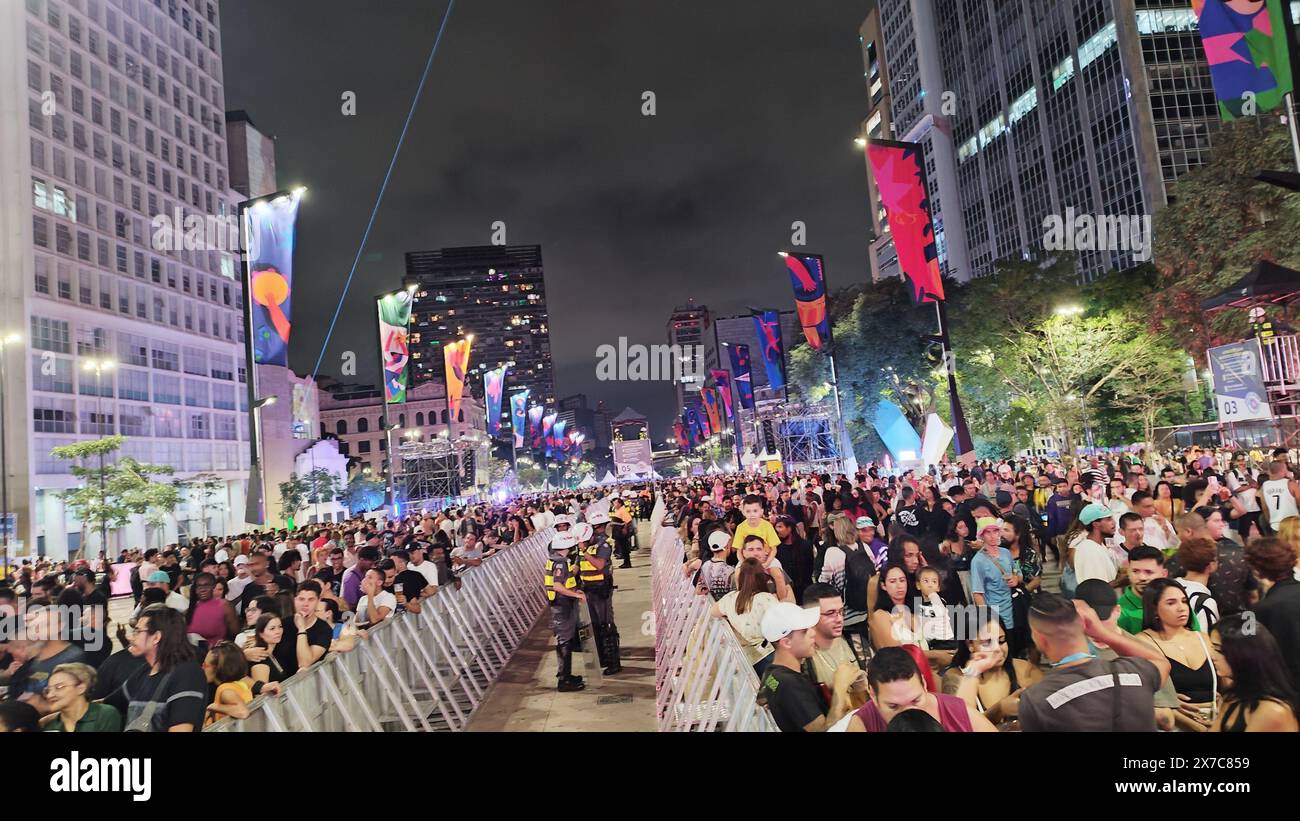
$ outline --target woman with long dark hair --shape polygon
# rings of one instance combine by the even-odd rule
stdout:
[[[993,611],[984,608],[977,611],[974,626],[978,631],[979,639],[960,642],[957,652],[952,662],[943,672],[942,684],[944,693],[959,695],[997,726],[1013,722],[1018,714],[1019,698],[1024,689],[1042,679],[1042,674],[1037,665],[1013,656],[1009,649],[1008,635]],[[1000,658],[996,666],[975,676],[965,674],[970,663],[976,654],[994,653]]]
[[[1221,621],[1210,634],[1211,655],[1218,678],[1222,697],[1219,714],[1210,729],[1214,732],[1300,732],[1300,696],[1293,685],[1276,641],[1267,627],[1244,614],[1236,614]]]
[[[1191,610],[1185,589],[1175,579],[1159,578],[1150,582],[1143,594],[1143,629],[1135,638],[1156,648],[1170,663],[1169,678],[1182,703],[1174,717],[1179,728],[1200,732],[1207,729],[1216,716],[1218,678],[1204,634],[1188,628]]]
[[[761,621],[768,609],[779,601],[775,595],[768,592],[768,575],[762,564],[755,558],[741,561],[737,574],[737,589],[728,593],[712,606],[711,615],[715,618],[725,618],[735,632],[747,657],[760,679],[771,660],[774,649],[762,636]]]
[[[254,629],[255,646],[266,651],[265,659],[251,665],[250,674],[254,680],[262,682],[281,682],[288,678],[291,674],[276,656],[276,651],[284,639],[283,621],[278,613],[264,612],[259,618]]]
[[[217,586],[217,579],[213,574],[204,572],[197,575],[190,589],[190,603],[186,615],[187,628],[190,633],[194,633],[202,637],[210,647],[221,641],[231,639],[239,630],[238,616],[232,603],[215,593]]]

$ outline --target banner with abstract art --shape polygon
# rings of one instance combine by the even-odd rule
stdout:
[[[687,450],[689,446],[689,442],[687,438],[685,422],[684,418],[673,422],[673,427],[674,433],[679,449]]]
[[[243,211],[244,229],[248,263],[248,298],[245,310],[249,312],[256,364],[273,364],[287,366],[292,312],[293,259],[296,235],[296,220],[300,196],[295,193],[255,202]]]
[[[412,306],[412,293],[404,290],[377,298],[379,337],[384,383],[384,396],[386,404],[402,403],[406,401],[409,359],[408,332]]]
[[[463,397],[465,379],[467,375],[472,343],[472,338],[467,338],[444,346],[444,359],[448,401],[453,423],[459,418],[460,405]]]
[[[765,310],[751,309],[763,360],[768,378],[768,387],[774,391],[782,390],[786,386],[783,343],[779,312],[772,310]]]
[[[710,428],[713,433],[719,433],[722,429],[720,403],[716,392],[706,387],[701,390],[701,399],[709,424]]]
[[[706,425],[702,418],[703,414],[697,402],[692,401],[687,403],[685,410],[687,428],[689,437],[693,443],[704,441],[707,438]]]
[[[538,404],[529,408],[528,412],[529,428],[529,433],[532,450],[539,450],[542,445],[542,437],[541,422],[544,411],[543,407]]]
[[[554,449],[554,440],[553,429],[557,416],[556,412],[543,416],[541,434],[546,456],[550,458]]]
[[[783,252],[782,256],[789,271],[794,292],[798,317],[805,337],[810,347],[821,352],[828,352],[831,341],[831,331],[827,306],[827,297],[823,259],[820,255]]]
[[[754,399],[752,387],[752,376],[749,349],[747,345],[733,345],[726,347],[729,353],[731,368],[740,404],[743,409],[750,410],[754,409]]]
[[[525,389],[510,396],[512,430],[514,439],[514,447],[517,449],[525,447],[526,419],[526,407],[529,391]]]
[[[721,400],[726,419],[730,420],[734,419],[733,406],[733,401],[730,375],[726,370],[714,369],[709,372],[716,384]]]
[[[1285,94],[1292,93],[1294,84],[1284,13],[1289,4],[1279,0],[1192,0],[1221,118],[1226,121],[1272,110],[1282,105]]]
[[[566,452],[569,443],[566,437],[565,431],[567,424],[567,420],[559,419],[554,423],[553,436],[553,448],[556,453],[562,455]]]
[[[484,373],[484,381],[487,430],[492,437],[500,434],[501,425],[502,395],[506,373],[509,366],[502,366]]]
[[[944,300],[944,295],[934,231],[930,212],[920,146],[916,144],[873,140],[867,144],[867,154],[881,202],[886,211],[888,223],[901,269],[911,285],[914,304]]]

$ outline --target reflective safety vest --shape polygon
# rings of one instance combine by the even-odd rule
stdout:
[[[602,585],[606,582],[605,569],[599,569],[589,560],[595,556],[595,550],[594,548],[589,552],[582,552],[578,569],[584,587]]]
[[[545,564],[544,586],[548,601],[555,601],[557,595],[553,587],[555,581],[553,572],[556,562],[554,558],[548,558]],[[565,563],[568,569],[568,573],[563,585],[567,589],[576,589],[577,585],[577,578],[573,563],[565,560]]]

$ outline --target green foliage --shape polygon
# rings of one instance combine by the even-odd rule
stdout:
[[[142,515],[147,521],[160,523],[179,505],[179,493],[174,485],[158,481],[160,477],[174,472],[172,467],[143,463],[126,456],[109,464],[108,457],[119,450],[126,440],[125,436],[110,436],[95,440],[88,440],[52,449],[51,454],[54,458],[71,461],[70,472],[81,484],[60,494],[69,512],[82,522],[83,534],[90,525],[97,530],[115,529],[125,526],[132,515]]]
[[[293,518],[306,507],[309,490],[308,482],[303,478],[298,476],[296,472],[290,474],[289,480],[279,483],[281,515],[286,520]]]
[[[386,487],[384,482],[367,478],[358,474],[351,479],[343,490],[339,500],[346,506],[352,515],[373,510],[383,505]]]
[[[527,465],[521,463],[516,470],[516,477],[521,486],[526,487],[540,487],[546,477],[546,473],[541,467],[534,465]]]
[[[1290,170],[1293,162],[1288,130],[1276,117],[1238,120],[1224,125],[1214,136],[1211,162],[1185,175],[1169,188],[1170,204],[1155,215],[1153,251],[1160,290],[1153,295],[1149,323],[1153,329],[1168,334],[1175,346],[1194,355],[1200,363],[1207,347],[1247,336],[1245,311],[1229,310],[1206,316],[1200,309],[1201,301],[1220,292],[1247,273],[1259,259],[1294,268],[1300,268],[1300,197],[1282,188],[1253,180],[1261,170]]]

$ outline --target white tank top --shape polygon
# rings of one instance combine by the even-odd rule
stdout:
[[[1283,519],[1294,516],[1300,516],[1300,511],[1297,507],[1296,501],[1290,489],[1289,479],[1271,479],[1262,484],[1261,489],[1269,516],[1269,521],[1275,530]]]

